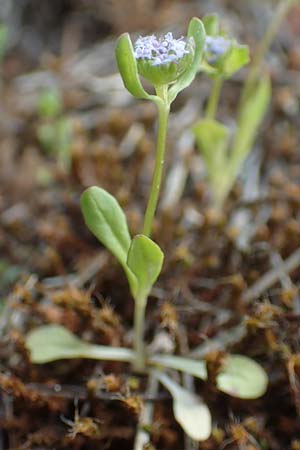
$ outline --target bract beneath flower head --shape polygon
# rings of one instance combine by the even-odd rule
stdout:
[[[186,39],[182,37],[178,39],[173,38],[171,31],[165,35],[159,38],[154,35],[138,38],[134,45],[134,55],[137,61],[138,72],[156,86],[173,83],[188,69],[193,60],[194,54],[194,43],[193,39]]]

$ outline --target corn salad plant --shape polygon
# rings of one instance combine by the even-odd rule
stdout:
[[[129,231],[125,214],[116,199],[102,188],[94,186],[87,189],[81,196],[81,209],[88,228],[107,249],[114,255],[121,265],[128,280],[130,291],[134,300],[134,349],[95,345],[82,340],[63,327],[56,325],[46,325],[33,330],[27,335],[27,345],[33,363],[40,364],[62,359],[77,358],[122,361],[130,363],[134,371],[145,374],[150,372],[170,393],[173,398],[173,406],[174,416],[188,435],[194,439],[200,441],[207,439],[211,432],[211,417],[209,409],[200,397],[184,388],[169,375],[168,370],[184,372],[202,380],[208,380],[207,366],[205,361],[168,354],[151,354],[147,349],[144,339],[145,312],[149,294],[162,269],[164,256],[163,251],[150,237],[159,194],[164,162],[168,117],[171,105],[178,94],[192,82],[202,64],[206,46],[206,34],[204,24],[197,18],[193,18],[189,24],[187,38],[175,39],[170,32],[159,38],[154,36],[140,37],[133,46],[129,34],[123,34],[117,42],[116,51],[117,64],[125,86],[134,97],[151,101],[156,105],[158,113],[158,129],[156,158],[151,189],[144,217],[144,223],[142,233],[132,237]],[[216,380],[217,389],[233,396],[245,399],[256,398],[264,394],[267,387],[267,376],[263,368],[254,361],[242,355],[228,355],[224,359]],[[140,75],[153,85],[155,94],[149,94],[142,85]]]
[[[215,118],[222,86],[224,82],[249,62],[249,51],[247,46],[238,44],[233,38],[220,31],[218,17],[214,15],[204,17],[204,24],[207,34],[204,59],[199,72],[205,72],[212,80],[212,89],[208,102],[205,117],[201,119],[194,125],[193,129],[199,149],[205,163],[214,206],[218,209],[222,208],[224,202],[227,197],[246,158],[251,150],[259,128],[265,115],[271,96],[271,88],[269,78],[265,75],[254,83],[248,91],[239,108],[236,126],[233,132],[226,126]]]
[[[205,73],[212,78],[212,88],[204,118],[199,120],[193,128],[199,150],[205,163],[214,205],[217,209],[221,209],[249,153],[252,149],[257,135],[271,100],[271,85],[269,77],[262,69],[264,57],[270,47],[283,20],[292,6],[300,0],[283,0],[279,1],[272,19],[261,41],[255,54],[239,100],[235,130],[233,132],[215,118],[223,83],[249,62],[249,51],[247,46],[239,44],[227,34],[221,31],[217,15],[208,15],[203,20],[206,32],[206,39],[205,54],[201,65],[200,72]]]

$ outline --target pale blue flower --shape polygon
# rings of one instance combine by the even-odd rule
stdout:
[[[165,65],[171,63],[177,64],[184,56],[190,53],[186,40],[182,37],[178,39],[173,38],[173,34],[169,32],[163,36],[158,38],[154,35],[138,38],[134,45],[134,55],[137,60],[149,60],[153,66]]]
[[[217,59],[225,54],[229,49],[231,45],[231,41],[221,36],[211,37],[213,36],[208,36],[206,37],[205,46],[205,50],[210,56],[210,62],[214,62]]]

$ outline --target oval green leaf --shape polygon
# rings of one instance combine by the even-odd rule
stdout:
[[[136,235],[133,239],[127,257],[127,265],[136,277],[138,285],[138,291],[135,296],[139,297],[146,298],[149,294],[155,282],[161,271],[164,257],[163,253],[158,245],[145,235]]]
[[[223,171],[226,165],[229,140],[229,131],[227,127],[213,119],[200,119],[193,127],[193,131],[196,137],[197,143],[205,161],[208,171],[212,176],[214,172]]]
[[[228,55],[224,59],[221,70],[222,74],[225,78],[229,78],[235,73],[247,64],[249,63],[250,59],[248,46],[244,45],[239,45],[235,42],[232,48]]]
[[[200,397],[193,393],[182,387],[164,373],[155,371],[154,374],[164,386],[169,391],[173,398],[173,410],[175,418],[188,436],[197,441],[203,441],[209,438],[211,431],[211,415],[207,406]]]
[[[219,19],[217,15],[215,14],[211,14],[204,16],[202,20],[207,35],[211,36],[215,36],[219,34]]]
[[[146,99],[151,100],[152,96],[147,93],[144,89],[141,83],[138,73],[136,60],[134,56],[134,52],[132,44],[130,37],[128,33],[123,33],[119,38],[117,42],[115,51],[118,68],[122,78],[125,88],[134,96],[138,98]]]
[[[134,275],[130,270],[126,263],[128,251],[131,244],[131,238],[129,233],[125,215],[117,200],[104,189],[94,186],[87,189],[81,196],[81,208],[86,224],[90,230],[96,237],[117,259],[125,270],[130,286],[132,292],[136,292],[136,280]]]
[[[226,361],[220,373],[217,377],[217,386],[220,391],[235,397],[243,399],[255,399],[261,397],[266,392],[268,383],[268,378],[264,369],[257,363],[253,360],[242,355],[229,355],[226,359]]]

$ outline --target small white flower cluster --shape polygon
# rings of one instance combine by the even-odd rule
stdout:
[[[143,37],[139,37],[135,43],[134,48],[134,54],[136,59],[140,59],[151,60],[151,65],[155,66],[160,65],[171,63],[176,63],[187,54],[191,53],[190,52],[187,47],[187,42],[183,37],[179,39],[174,39],[172,33],[168,32],[165,36],[158,38],[154,35]]]

